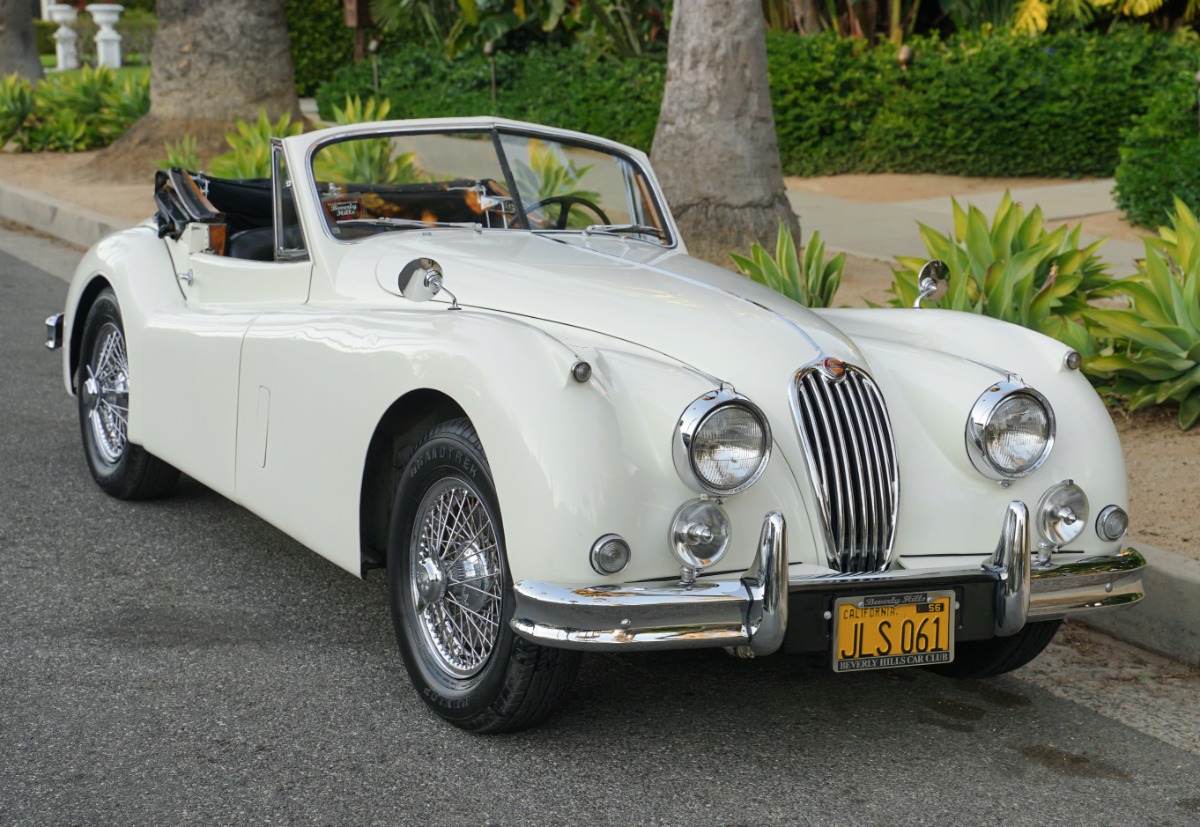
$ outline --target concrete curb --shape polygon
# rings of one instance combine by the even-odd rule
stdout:
[[[131,222],[105,215],[80,206],[67,203],[39,192],[0,182],[0,218],[20,223],[75,245],[86,248],[116,231],[131,226]]]
[[[1131,540],[1130,545],[1139,550],[1150,564],[1144,576],[1147,598],[1137,606],[1127,609],[1098,613],[1086,619],[1086,624],[1122,640],[1200,668],[1200,598],[1200,562]],[[0,217],[23,224],[72,244],[87,247],[109,234],[132,223],[57,200],[50,196],[0,182]],[[862,213],[894,223],[901,218],[910,226],[914,216],[901,210],[887,211],[883,205],[862,204],[859,208],[857,227],[862,235],[873,235],[871,231],[862,233]]]
[[[1149,564],[1142,579],[1147,596],[1142,602],[1132,608],[1098,613],[1086,620],[1087,624],[1114,637],[1200,668],[1200,562],[1177,554],[1133,541],[1129,545],[1141,552]]]

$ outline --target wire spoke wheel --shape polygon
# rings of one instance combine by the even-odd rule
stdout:
[[[409,578],[417,628],[444,670],[457,678],[468,678],[480,672],[496,647],[501,623],[503,573],[494,522],[478,492],[462,480],[452,477],[437,481],[426,493],[418,507],[413,531]]]
[[[111,322],[106,322],[100,329],[98,338],[99,344],[85,368],[86,374],[83,403],[97,450],[103,459],[113,465],[122,458],[127,441],[128,409],[129,405],[128,362],[124,337],[121,330]]]

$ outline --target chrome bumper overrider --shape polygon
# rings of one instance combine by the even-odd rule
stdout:
[[[1029,621],[1052,619],[1099,609],[1134,604],[1143,598],[1141,578],[1146,562],[1136,550],[1126,549],[1118,554],[1090,557],[1060,564],[1035,562],[1030,540],[1027,506],[1016,500],[1006,510],[1000,541],[990,561],[979,568],[890,570],[886,572],[788,577],[786,526],[782,514],[772,510],[764,519],[757,555],[751,567],[737,579],[698,581],[688,588],[678,583],[648,583],[596,586],[568,586],[525,580],[515,583],[516,604],[511,627],[521,636],[550,646],[584,650],[636,650],[747,646],[757,655],[771,654],[781,647],[788,624],[788,594],[830,592],[851,593],[858,588],[917,588],[934,581],[940,586],[991,580],[995,583],[994,632],[997,636],[1013,635]]]
[[[50,316],[45,320],[46,336],[45,346],[47,349],[54,350],[61,348],[63,341],[63,324],[64,314],[60,313]]]

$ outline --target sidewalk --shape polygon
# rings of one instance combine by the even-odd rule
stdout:
[[[872,203],[807,192],[789,191],[788,197],[793,209],[799,214],[804,237],[818,229],[828,248],[864,258],[892,263],[896,256],[925,257],[928,253],[918,234],[917,221],[949,234],[954,220],[950,196],[888,203]],[[1028,210],[1041,205],[1046,222],[1071,221],[1115,211],[1111,195],[1113,181],[1108,179],[1010,190],[1010,197]],[[1134,272],[1133,262],[1144,255],[1143,244],[1109,238],[1100,249],[1100,256],[1114,266],[1117,276]],[[955,196],[961,206],[975,205],[990,219],[1003,197],[1003,190]],[[1098,238],[1082,232],[1081,239],[1086,246]]]
[[[952,221],[950,197],[877,204],[803,192],[789,192],[789,200],[800,215],[805,236],[818,229],[829,248],[864,258],[890,262],[898,255],[921,257],[927,255],[914,223],[918,221],[948,232]],[[1132,537],[1129,544],[1141,551],[1152,566],[1144,580],[1149,598],[1132,609],[1096,615],[1088,624],[1115,637],[1195,666],[1200,666],[1200,566],[1200,562],[1147,545]],[[53,194],[17,187],[0,179],[0,218],[25,225],[83,249],[130,222],[65,202]],[[1111,181],[1096,181],[1010,190],[1011,197],[1030,209],[1039,203],[1048,221],[1074,219],[1112,211]],[[1102,249],[1106,259],[1121,271],[1142,253],[1141,244],[1110,239]],[[959,197],[959,204],[973,203],[990,216],[1002,196],[1003,192],[979,192]],[[63,266],[61,276],[68,280],[71,271]]]

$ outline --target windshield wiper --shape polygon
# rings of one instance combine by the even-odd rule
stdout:
[[[346,219],[336,222],[335,227],[346,226],[369,226],[387,229],[425,229],[443,227],[468,228],[482,227],[476,222],[432,222],[415,219],[384,217],[372,217],[370,218],[360,218]]]
[[[653,236],[665,241],[667,237],[665,232],[656,227],[639,224],[624,224],[618,225],[596,224],[585,227],[584,235],[599,234],[609,234],[613,235],[628,234],[641,234]]]

